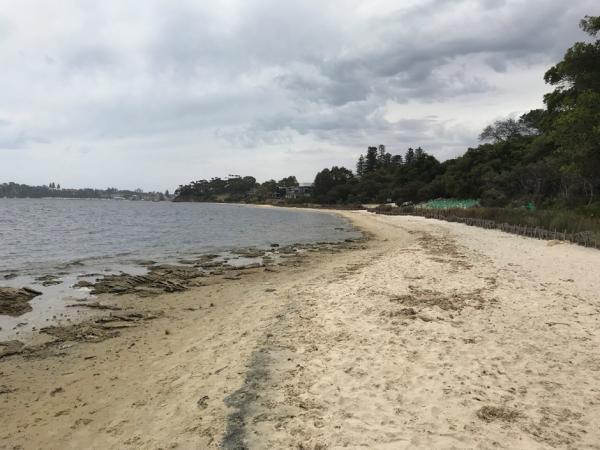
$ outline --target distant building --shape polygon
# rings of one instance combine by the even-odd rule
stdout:
[[[299,186],[285,187],[277,187],[277,198],[282,199],[292,199],[299,198],[305,196],[310,196],[312,189],[312,183],[300,183]]]

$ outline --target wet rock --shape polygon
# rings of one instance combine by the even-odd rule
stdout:
[[[95,284],[84,280],[80,280],[80,281],[73,285],[73,288],[87,288],[95,286],[93,285]]]
[[[150,320],[158,318],[164,315],[163,311],[130,311],[126,312],[112,313],[108,316],[99,317],[94,321],[97,323],[106,323],[122,321],[127,322],[134,322]]]
[[[15,340],[0,342],[0,359],[4,357],[16,354],[19,354],[23,352],[25,348],[25,344],[20,341]]]
[[[145,275],[110,275],[94,284],[91,293],[95,295],[105,293],[111,293],[119,295],[128,294],[136,294],[142,296],[152,296],[167,293],[185,291],[188,289],[185,284],[190,280],[200,277],[204,275],[195,268],[186,266],[162,265],[151,267],[149,273]]]
[[[99,342],[115,337],[119,335],[118,331],[104,329],[104,327],[87,322],[64,327],[62,326],[52,326],[40,329],[40,333],[44,333],[53,336],[55,340],[60,342],[65,341]]]
[[[0,315],[19,316],[32,310],[32,309],[28,302],[36,296],[42,295],[42,293],[28,287],[21,288],[21,289],[9,287],[0,287]]]
[[[241,279],[238,274],[234,273],[227,273],[223,275],[223,279],[230,280],[239,280]]]
[[[41,282],[52,281],[58,278],[57,276],[53,275],[46,275],[44,276],[43,276],[35,278],[35,280]]]
[[[231,253],[234,254],[240,255],[240,257],[247,258],[256,258],[264,256],[266,252],[265,250],[261,250],[254,247],[250,247],[246,248],[239,248],[231,250]]]
[[[58,342],[70,341],[79,342],[99,342],[121,335],[115,328],[123,328],[134,325],[135,322],[149,320],[159,318],[165,314],[161,311],[131,311],[126,313],[113,313],[109,316],[100,317],[93,320],[67,326],[51,326],[41,329],[39,333],[44,333],[53,336],[56,340],[49,345],[51,346]],[[123,327],[114,324],[121,322],[126,322],[130,324]],[[38,349],[37,353],[43,356],[43,354]]]
[[[197,265],[208,264],[212,262],[210,261],[218,257],[220,255],[212,254],[206,254],[208,255],[203,255],[196,259],[185,259],[177,261],[181,264]]]
[[[260,268],[262,264],[258,263],[252,263],[250,264],[237,266],[233,266],[232,265],[231,270],[244,270],[249,269]]]
[[[123,309],[121,308],[116,306],[110,305],[105,305],[101,304],[98,302],[94,302],[90,303],[82,303],[67,305],[67,307],[85,307],[93,309],[106,310],[112,310],[117,311]]]
[[[273,243],[275,244],[270,244],[271,247],[279,247],[279,244]]]
[[[134,261],[134,264],[141,266],[152,266],[157,263],[156,262],[151,260],[138,260]]]
[[[45,281],[41,284],[45,287],[61,284],[63,282],[59,280],[47,280],[49,281]]]
[[[16,273],[10,273],[6,275],[5,274],[4,279],[10,280],[8,279],[11,279],[15,278],[19,275]]]
[[[105,274],[97,273],[86,273],[88,274],[83,274],[76,276],[79,278],[88,278],[99,277],[103,277],[104,275]]]
[[[227,264],[223,261],[214,261],[210,262],[206,262],[198,264],[197,266],[202,268],[203,269],[208,269],[212,268],[219,267],[226,265]]]

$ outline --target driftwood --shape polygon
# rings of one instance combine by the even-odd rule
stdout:
[[[568,234],[566,229],[562,231],[556,230],[547,230],[543,228],[523,226],[514,224],[500,223],[490,220],[460,217],[449,214],[443,210],[417,211],[410,213],[381,211],[374,209],[368,209],[367,211],[375,214],[395,216],[395,215],[416,216],[453,222],[489,229],[494,229],[509,233],[538,239],[564,241],[587,247],[600,248],[600,237],[596,235],[593,231],[586,231],[577,233],[573,230]]]

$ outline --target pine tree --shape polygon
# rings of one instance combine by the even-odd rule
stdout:
[[[365,159],[363,155],[361,154],[356,165],[356,172],[359,177],[365,174]]]
[[[414,150],[411,148],[409,148],[406,153],[404,158],[405,164],[411,164],[413,161],[414,160],[415,154]]]
[[[419,160],[424,154],[423,148],[419,147],[415,150],[414,154],[414,158],[415,160]]]
[[[61,189],[60,184],[57,184],[57,189],[61,190],[59,189]]]
[[[385,159],[386,151],[385,145],[379,145],[378,149],[377,162],[377,168],[380,168],[385,167]]]
[[[377,170],[377,147],[368,147],[367,156],[366,154],[364,171],[365,173],[369,172],[373,172]]]
[[[394,170],[396,169],[403,164],[403,159],[402,155],[393,155],[391,159],[392,170]]]

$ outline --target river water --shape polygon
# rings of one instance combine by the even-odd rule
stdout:
[[[334,215],[302,210],[298,211],[272,208],[257,208],[249,206],[212,204],[99,200],[21,199],[0,199],[0,286],[29,286],[44,293],[30,302],[35,311],[16,318],[0,317],[0,340],[5,339],[33,318],[57,313],[62,303],[89,295],[87,291],[70,288],[87,273],[145,273],[146,269],[136,264],[136,260],[151,260],[160,263],[176,263],[178,259],[209,253],[225,254],[234,248],[253,246],[267,249],[273,242],[282,246],[298,243],[334,242],[361,236],[344,220]],[[47,274],[60,276],[61,284],[45,287],[34,278]]]

